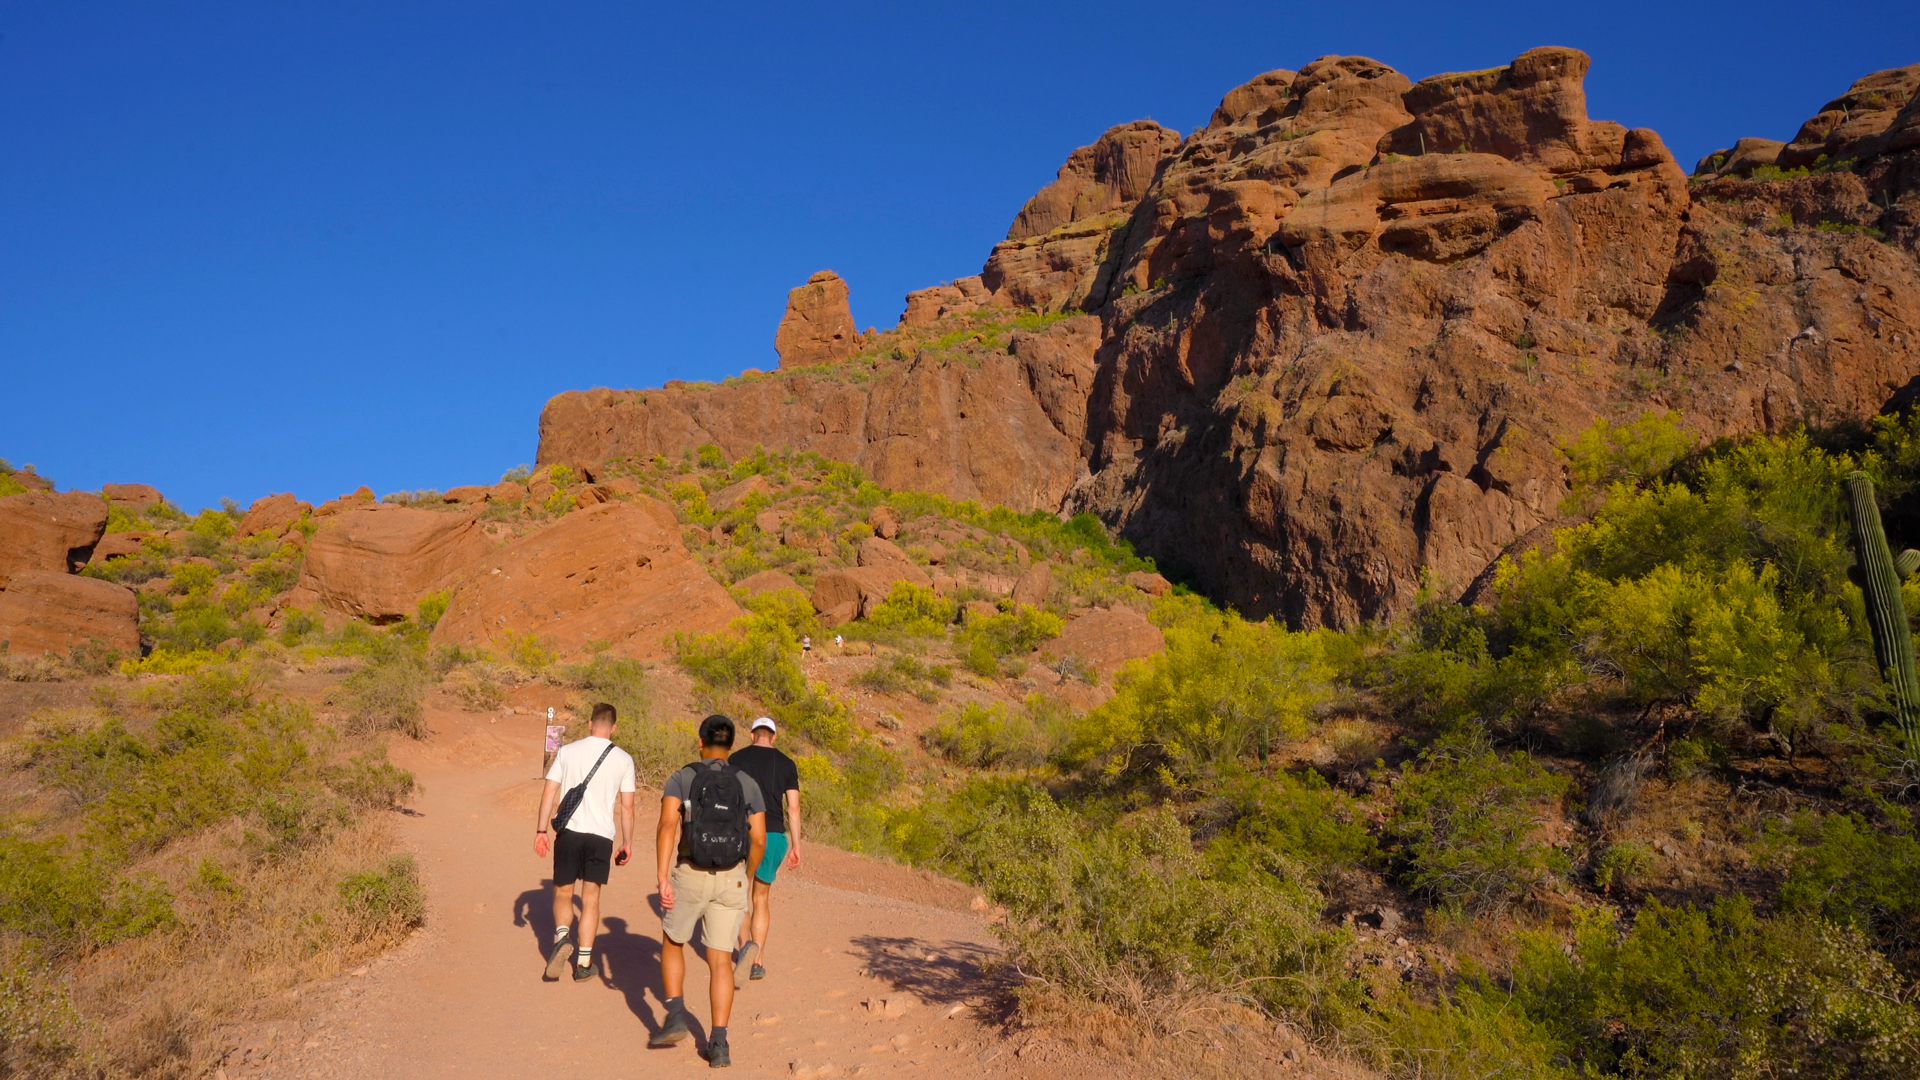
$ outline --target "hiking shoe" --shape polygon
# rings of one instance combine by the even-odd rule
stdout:
[[[689,1038],[691,1034],[684,1011],[676,1011],[668,1015],[660,1030],[652,1035],[647,1044],[649,1048],[664,1048],[673,1046]]]
[[[743,974],[751,968],[756,968],[760,966],[754,962],[759,952],[759,947],[756,942],[750,941],[739,950],[734,961],[735,990],[741,989],[744,983]]]
[[[754,981],[763,980],[766,975],[766,971],[763,965],[756,963],[751,965],[749,978]]]
[[[708,1067],[715,1068],[731,1067],[729,1044],[725,1041],[711,1042],[707,1048]]]
[[[568,932],[563,928],[557,935],[545,969],[545,980],[556,981],[565,973],[566,966],[572,959],[575,947]]]
[[[575,963],[572,978],[575,983],[586,981],[594,977],[595,973],[593,963],[583,965]]]

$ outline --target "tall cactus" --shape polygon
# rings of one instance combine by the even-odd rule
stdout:
[[[1920,754],[1920,677],[1916,673],[1914,647],[1900,588],[1900,574],[1885,537],[1870,478],[1857,470],[1845,481],[1851,503],[1855,539],[1872,636],[1882,675],[1890,687],[1897,716],[1909,753]],[[1912,552],[1902,552],[1902,563],[1917,564],[1920,559],[1909,558]]]

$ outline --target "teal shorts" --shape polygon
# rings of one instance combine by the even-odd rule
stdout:
[[[786,858],[789,848],[788,836],[783,832],[768,832],[766,836],[766,841],[764,853],[755,876],[758,881],[770,885],[774,883],[779,868]]]

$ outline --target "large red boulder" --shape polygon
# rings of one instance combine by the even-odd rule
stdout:
[[[136,595],[124,586],[94,578],[53,571],[28,569],[15,572],[0,583],[0,639],[13,654],[66,653],[93,640],[131,656],[139,654],[138,605]]]
[[[782,368],[830,362],[852,355],[857,346],[858,333],[850,311],[848,288],[844,281],[831,270],[822,270],[811,276],[807,283],[790,291],[787,309],[776,331],[775,346]]]
[[[142,509],[159,504],[163,501],[163,497],[157,489],[147,484],[133,483],[129,484],[104,484],[100,495],[109,502],[127,505]]]
[[[276,534],[283,531],[313,509],[311,505],[298,499],[290,493],[280,493],[265,496],[255,501],[236,527],[236,535],[243,538],[262,533]]]
[[[608,642],[615,654],[643,658],[667,655],[670,635],[678,631],[701,633],[720,631],[743,612],[720,583],[686,552],[673,508],[656,500],[640,497],[630,502],[609,502],[566,515],[553,524],[497,550],[469,570],[456,587],[449,608],[431,636],[434,643],[486,648],[505,637],[532,634],[564,656],[587,653],[590,643]]]
[[[1128,661],[1155,655],[1165,649],[1163,632],[1137,611],[1127,606],[1093,610],[1069,621],[1061,635],[1041,646],[1041,653],[1051,658],[1074,656],[1086,662],[1101,673],[1110,675]]]
[[[355,508],[342,510],[326,518],[308,545],[301,576],[286,606],[307,606],[316,602],[329,610],[377,622],[386,622],[413,615],[421,598],[452,583],[462,571],[487,556],[494,548],[473,515],[367,503]]]
[[[0,498],[0,579],[24,570],[40,570],[63,574],[77,571],[87,565],[95,546],[104,533],[108,516],[108,504],[97,496],[82,492],[53,493],[33,491]]]

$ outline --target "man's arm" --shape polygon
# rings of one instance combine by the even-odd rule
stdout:
[[[616,820],[617,837],[616,846],[616,859],[623,864],[630,855],[635,811],[635,792],[620,792]]]
[[[764,855],[766,844],[766,814],[762,812],[749,813],[750,835],[750,850],[747,862],[747,877],[752,880]]]
[[[789,868],[798,868],[800,864],[799,847],[801,836],[800,791],[796,788],[791,788],[784,793],[785,813],[788,841],[788,853],[785,864]]]
[[[663,909],[671,909],[675,903],[671,880],[671,870],[677,853],[681,814],[681,799],[673,796],[663,796],[656,833],[656,859],[659,891]]]
[[[545,858],[550,852],[548,828],[555,809],[560,789],[559,781],[546,779],[536,816],[536,835],[534,850],[537,857]]]

